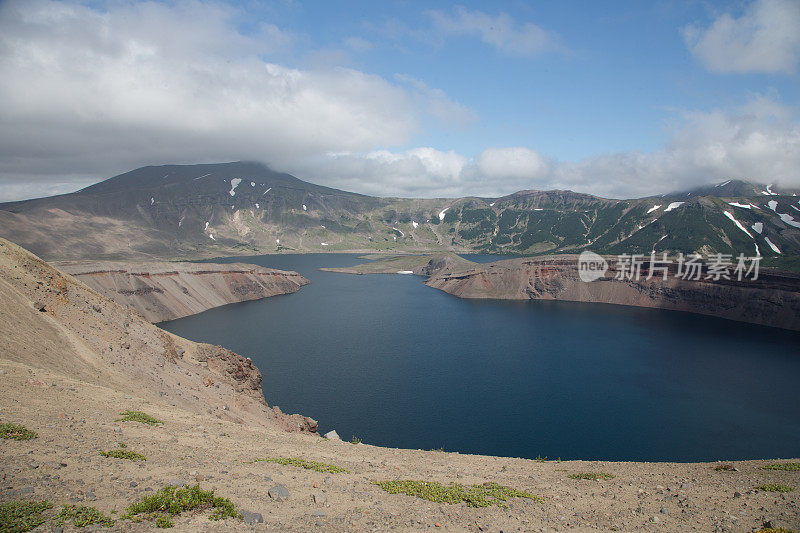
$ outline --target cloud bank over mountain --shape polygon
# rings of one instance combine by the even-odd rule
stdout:
[[[486,117],[429,82],[399,71],[390,76],[319,60],[299,66],[290,62],[303,36],[267,22],[244,26],[242,10],[225,3],[199,1],[107,3],[101,8],[75,1],[11,0],[0,4],[0,201],[69,191],[131,168],[149,164],[256,160],[318,183],[374,195],[423,196],[503,195],[522,189],[566,188],[611,197],[641,196],[722,179],[739,178],[797,184],[800,180],[800,122],[795,106],[784,104],[774,91],[751,95],[747,101],[706,111],[674,110],[662,149],[594,155],[573,161],[559,160],[534,146],[497,144],[490,139],[474,153],[417,144],[427,129],[479,128]],[[721,72],[746,72],[756,68],[790,73],[797,65],[799,37],[786,31],[797,11],[795,2],[764,0],[755,3],[739,18],[721,14],[708,28],[687,27],[684,32],[689,49],[707,68]],[[523,56],[557,53],[565,47],[558,33],[543,26],[514,19],[509,15],[455,8],[423,14],[441,38],[471,38],[504,54]],[[350,51],[368,53],[373,44],[355,36],[345,42]]]

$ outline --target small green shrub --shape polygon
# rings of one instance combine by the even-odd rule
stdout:
[[[156,527],[165,529],[174,527],[174,522],[166,515],[160,515],[156,520]]]
[[[721,465],[717,465],[714,469],[717,471],[731,471],[735,470],[735,467],[731,464],[719,464]]]
[[[785,493],[791,492],[795,489],[789,486],[775,483],[769,484],[763,484],[756,487],[755,486],[756,490],[761,490],[771,492],[778,492]]]
[[[141,411],[127,410],[119,414],[123,417],[115,420],[120,421],[126,422],[130,421],[139,422],[144,424],[151,425],[163,424],[163,421],[157,419]]]
[[[0,438],[20,441],[29,440],[37,437],[38,435],[24,426],[10,423],[0,423]]]
[[[105,457],[121,459],[125,459],[133,461],[146,461],[146,457],[142,454],[132,451],[125,449],[119,449],[115,450],[101,451],[100,454]]]
[[[144,497],[130,505],[127,509],[127,518],[135,518],[139,515],[144,515],[145,518],[157,520],[160,515],[178,516],[185,511],[213,509],[209,517],[212,521],[227,518],[241,518],[241,514],[236,511],[234,504],[227,498],[215,496],[213,490],[202,490],[198,484],[191,487],[180,488],[170,485],[165,487],[153,495]]]
[[[44,523],[46,519],[41,516],[44,511],[53,507],[52,503],[48,501],[24,501],[13,501],[0,504],[0,531],[11,533],[21,533],[29,531]]]
[[[346,469],[320,462],[307,460],[299,458],[284,458],[280,457],[276,458],[256,459],[255,462],[270,462],[285,465],[289,465],[324,473],[349,473]]]
[[[62,509],[58,516],[58,523],[61,524],[70,519],[75,527],[83,527],[95,524],[99,524],[105,526],[113,526],[114,520],[104,515],[94,507],[70,505],[66,505]]]
[[[779,463],[767,465],[761,468],[769,470],[792,471],[800,471],[800,463],[796,462],[789,462],[785,463]]]
[[[764,528],[753,531],[753,533],[795,533],[794,530],[781,527],[776,528]]]
[[[351,444],[359,444],[362,442],[361,439],[353,435],[350,441]]]
[[[567,474],[569,478],[579,480],[587,480],[612,479],[615,477],[614,475],[602,472],[584,472],[582,473]]]
[[[436,482],[408,480],[398,480],[396,481],[373,482],[390,494],[404,494],[439,503],[455,504],[464,502],[471,507],[486,507],[492,505],[496,505],[503,508],[507,507],[506,501],[511,497],[532,499],[538,501],[542,499],[526,491],[522,491],[490,482],[479,485],[466,486],[456,483],[446,485]]]

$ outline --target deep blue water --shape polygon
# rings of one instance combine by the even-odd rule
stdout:
[[[356,276],[318,271],[318,267],[350,266],[364,261],[346,253],[228,258],[214,261],[245,262],[298,271],[313,282],[296,293],[218,308],[193,316],[161,324],[165,329],[194,340],[220,344],[252,358],[264,375],[263,389],[268,402],[290,413],[300,413],[319,420],[322,433],[333,428],[346,440],[355,435],[370,444],[506,456],[661,461],[800,457],[800,352],[797,333],[677,312],[597,304],[463,300],[423,285],[421,277],[397,275]]]

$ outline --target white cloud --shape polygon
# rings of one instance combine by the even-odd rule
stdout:
[[[60,177],[59,181],[54,181],[52,176],[42,176],[40,180],[31,180],[29,175],[22,175],[19,181],[0,184],[0,202],[6,202],[37,198],[69,193],[90,185],[97,180],[87,180],[85,176],[66,176]]]
[[[693,25],[687,26],[684,30],[685,41],[692,53],[711,71],[723,73],[774,73],[778,72],[791,73],[795,72],[800,56],[800,3],[796,0],[755,0],[738,19],[728,13],[723,14],[716,18],[708,28],[703,29]]]
[[[462,179],[465,167],[469,162],[468,158],[453,151],[442,151],[427,147],[421,147],[397,153],[387,150],[377,150],[366,153],[333,153],[297,162],[289,169],[300,177],[342,189],[380,196],[457,196],[465,189]]]
[[[524,147],[492,147],[484,150],[472,159],[454,152],[444,152],[429,148],[420,148],[403,152],[377,151],[364,154],[352,153],[334,155],[297,165],[290,169],[306,179],[345,189],[377,195],[439,197],[444,196],[500,196],[526,189],[565,189],[612,198],[631,198],[675,191],[729,179],[740,179],[763,183],[778,183],[788,186],[800,186],[800,125],[797,110],[783,105],[771,96],[758,95],[737,109],[720,109],[704,112],[683,112],[677,117],[670,133],[670,141],[662,150],[646,153],[632,151],[594,157],[572,162],[550,160],[535,150]]]
[[[475,113],[416,78],[401,74],[391,81],[353,69],[326,67],[298,69],[267,59],[293,46],[296,37],[268,24],[249,35],[237,31],[237,11],[227,5],[187,0],[165,4],[113,2],[103,12],[77,1],[11,0],[0,4],[0,201],[65,191],[147,164],[214,162],[242,159],[267,161],[275,168],[315,182],[367,194],[406,196],[500,196],[524,189],[568,189],[612,197],[643,196],[733,178],[800,186],[800,126],[797,109],[783,105],[774,95],[756,96],[739,108],[684,113],[678,116],[665,148],[650,153],[630,152],[606,155],[572,162],[556,161],[530,147],[492,146],[470,155],[427,147],[391,151],[380,147],[405,146],[431,118],[459,128],[476,122]],[[500,30],[516,37],[535,32],[505,16],[494,17],[459,9],[453,19],[478,29],[485,20],[497,22]],[[540,49],[513,40],[470,30],[507,51]]]
[[[354,69],[330,66],[300,69],[288,67],[268,58],[281,56],[294,45],[295,36],[266,23],[245,34],[237,29],[242,13],[227,4],[189,0],[170,2],[111,2],[96,10],[82,1],[10,0],[0,4],[0,181],[34,180],[66,172],[84,176],[83,181],[146,164],[216,161],[241,159],[266,160],[278,168],[296,160],[331,151],[369,151],[378,147],[404,144],[423,127],[430,111],[446,122],[470,112],[433,88],[412,89]]]
[[[439,11],[432,11],[428,13],[432,20],[436,29],[445,35],[459,35],[474,36],[480,38],[482,42],[493,46],[500,51],[508,54],[525,56],[536,55],[549,50],[560,48],[560,42],[558,36],[554,33],[529,22],[518,24],[510,15],[503,13],[493,16],[480,11],[474,11],[461,7],[457,7],[450,13]]]
[[[672,130],[670,141],[664,149],[649,153],[634,152],[606,155],[577,162],[560,164],[554,174],[554,182],[560,185],[611,197],[641,196],[683,189],[726,179],[740,179],[763,183],[775,182],[791,186],[800,186],[800,124],[796,110],[782,105],[771,97],[755,96],[750,102],[736,109],[718,109],[706,112],[683,112]]]
[[[362,53],[371,50],[373,47],[372,43],[365,39],[361,37],[355,36],[351,36],[344,39],[343,42],[344,46],[356,52]]]
[[[474,111],[463,105],[450,99],[442,89],[431,88],[421,80],[402,74],[396,74],[395,79],[411,88],[411,91],[421,108],[425,109],[429,115],[435,118],[442,123],[460,127],[470,126],[477,122],[478,116]]]
[[[542,155],[536,151],[523,147],[513,147],[509,148],[489,148],[483,151],[477,159],[477,167],[481,174],[493,179],[512,178],[534,182],[549,174],[548,163]]]

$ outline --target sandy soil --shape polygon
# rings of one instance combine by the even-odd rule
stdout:
[[[40,434],[36,440],[3,442],[0,457],[2,500],[24,497],[51,500],[59,504],[80,502],[118,516],[135,499],[172,482],[197,483],[231,499],[242,509],[262,514],[265,523],[251,526],[235,519],[216,524],[200,514],[176,519],[177,531],[218,531],[235,529],[265,531],[428,529],[483,531],[603,530],[716,531],[749,531],[770,519],[775,526],[798,527],[798,493],[781,494],[752,490],[757,485],[776,482],[800,488],[800,473],[762,470],[763,461],[735,462],[736,471],[716,471],[713,464],[627,463],[538,461],[464,455],[434,451],[400,450],[326,440],[318,437],[238,424],[202,415],[2,359],[2,420],[23,423]],[[475,484],[492,481],[543,496],[540,502],[512,498],[509,509],[438,504],[404,495],[389,495],[371,482],[392,479],[414,479]],[[269,457],[300,457],[346,468],[351,473],[329,474],[252,460]],[[117,441],[147,456],[145,463],[101,457],[98,451],[116,448]],[[115,422],[124,409],[141,409],[165,422],[153,427],[134,422]],[[572,480],[567,474],[599,470],[617,476],[607,481]],[[281,483],[290,491],[290,499],[278,502],[268,497],[268,489]],[[115,525],[115,530],[143,530],[149,527],[124,521]]]

